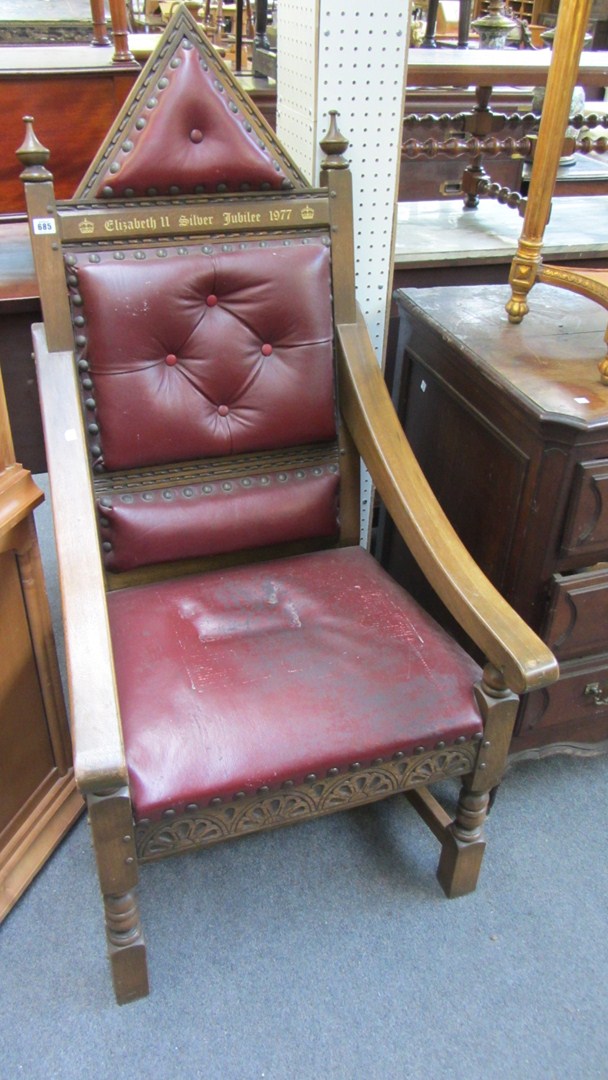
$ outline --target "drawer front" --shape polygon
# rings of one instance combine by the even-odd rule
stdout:
[[[604,652],[608,647],[608,568],[603,568],[572,575],[554,575],[548,619],[543,637],[559,660],[566,660]]]
[[[550,687],[531,693],[524,699],[518,720],[517,734],[525,735],[538,730],[571,723],[573,730],[578,722],[587,726],[597,720],[598,728],[605,727],[608,717],[608,657],[604,656],[594,664],[587,661],[575,661],[562,665],[560,679]]]
[[[592,555],[599,556],[608,551],[608,459],[578,463],[575,471],[568,513],[561,548],[562,555]]]

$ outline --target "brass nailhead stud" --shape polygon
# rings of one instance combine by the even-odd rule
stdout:
[[[215,797],[211,799],[210,805],[214,806],[218,806],[221,805],[222,801],[221,797]]]
[[[446,745],[444,741],[440,741],[436,743],[436,748],[440,750],[446,747],[444,746]]]
[[[131,841],[131,836],[127,834],[122,837],[124,843],[127,843]]]
[[[186,809],[187,810],[192,812],[198,810],[198,804],[194,803],[189,803],[191,804],[187,804]]]
[[[125,860],[125,864],[130,865],[134,864],[134,857],[132,856],[128,856]]]
[[[315,773],[310,773],[305,777],[306,781],[311,783],[316,781],[317,778]]]
[[[294,781],[292,780],[286,780],[283,784],[282,786],[286,789],[290,789],[294,787]]]
[[[374,759],[373,758],[372,765],[374,766],[378,766],[382,764],[384,760],[383,757],[378,757]]]
[[[261,794],[267,794],[270,790],[269,786],[267,785],[263,785],[258,788],[258,793]]]
[[[339,775],[340,771],[338,767],[333,767],[329,769],[328,768],[327,774],[329,777],[333,777]]]
[[[424,746],[419,746],[415,748],[415,752],[416,754],[420,754],[425,752],[425,750]]]

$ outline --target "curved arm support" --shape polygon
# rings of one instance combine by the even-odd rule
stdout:
[[[501,673],[507,686],[518,694],[547,685],[558,678],[558,665],[550,650],[516,613],[486,578],[457,536],[429,487],[398,420],[371,344],[363,318],[359,316],[358,323],[338,325],[338,333],[342,413],[353,438],[392,519],[430,583],[455,618],[488,659]]]
[[[75,773],[78,787],[85,793],[98,793],[122,787],[127,783],[127,771],[116,690],[105,594],[104,576],[98,549],[97,532],[82,419],[77,407],[78,397],[71,386],[76,378],[72,352],[48,352],[43,325],[32,327],[53,505],[66,648]]]

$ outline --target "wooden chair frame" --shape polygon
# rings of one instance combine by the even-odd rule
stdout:
[[[137,223],[132,203],[104,203],[91,194],[95,180],[129,114],[129,101],[72,202],[56,204],[47,156],[31,131],[20,151],[44,321],[33,329],[57,534],[77,782],[87,798],[105,910],[108,943],[118,1001],[127,1002],[148,992],[145,953],[134,890],[140,862],[405,792],[443,847],[437,875],[448,897],[474,890],[484,848],[482,828],[491,791],[503,775],[519,695],[555,680],[558,668],[551,653],[484,577],[453,531],[428,486],[398,422],[355,297],[351,176],[343,155],[347,145],[334,124],[325,140],[321,188],[312,189],[276,143],[292,185],[288,192],[146,199],[145,229]],[[224,805],[191,808],[155,823],[133,822],[106,606],[106,591],[121,584],[105,573],[100,556],[91,477],[74,360],[74,338],[65,284],[64,257],[74,243],[110,245],[207,236],[218,231],[232,237],[267,233],[287,219],[297,231],[312,220],[331,232],[335,330],[341,424],[338,450],[343,488],[340,545],[358,543],[360,454],[383,501],[435,590],[487,660],[482,681],[475,691],[484,733],[450,746],[441,744],[364,767],[355,761],[347,774],[308,777],[306,784],[259,792]],[[454,820],[438,805],[427,784],[448,777],[462,777],[462,791]],[[183,9],[173,17],[164,41],[174,34],[201,35],[193,20]],[[166,566],[126,575],[128,584],[166,575]],[[267,142],[275,138],[248,102],[251,121]],[[231,78],[213,53],[220,78]],[[264,550],[248,556],[261,559],[275,553]],[[141,78],[155,71],[153,56]],[[106,223],[113,222],[110,240]]]

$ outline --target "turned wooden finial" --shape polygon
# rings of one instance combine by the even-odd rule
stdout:
[[[27,115],[23,118],[26,128],[26,133],[23,143],[15,153],[25,167],[20,177],[23,181],[32,182],[41,182],[52,179],[52,174],[44,167],[50,156],[50,151],[40,143],[33,129],[33,117]]]
[[[328,131],[324,138],[319,144],[326,156],[321,163],[322,170],[333,169],[341,169],[348,168],[348,161],[344,160],[343,155],[348,148],[349,142],[340,132],[337,125],[337,110],[329,110],[330,121]]]

